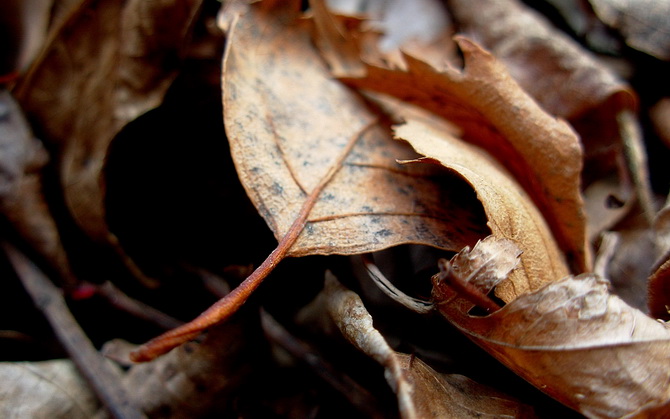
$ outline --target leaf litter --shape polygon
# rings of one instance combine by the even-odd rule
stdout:
[[[404,418],[451,417],[554,417],[550,412],[591,417],[664,417],[668,410],[667,332],[668,290],[667,210],[656,211],[667,192],[667,180],[650,149],[667,156],[662,130],[664,114],[650,106],[664,101],[662,88],[653,95],[638,77],[624,81],[617,70],[556,26],[555,15],[543,16],[517,1],[440,3],[426,0],[421,6],[404,8],[389,2],[223,2],[175,2],[172,6],[98,1],[74,4],[53,18],[41,51],[33,61],[22,57],[19,78],[3,77],[2,153],[0,160],[4,241],[22,247],[66,292],[69,304],[48,305],[32,290],[33,298],[105,410],[118,418],[125,409],[151,417],[205,417],[216,413],[232,417],[285,417],[398,416]],[[212,120],[225,128],[226,138],[240,187],[247,195],[226,203],[232,209],[249,199],[256,212],[230,222],[252,226],[261,218],[278,244],[268,256],[261,233],[252,275],[234,265],[222,269],[192,265],[178,256],[151,281],[143,274],[142,246],[124,248],[108,218],[106,188],[105,163],[117,134],[146,111],[169,101],[165,95],[177,76],[194,70],[184,64],[220,61],[221,81],[193,78],[200,88],[221,92],[223,114]],[[89,333],[95,346],[120,337],[140,344],[158,333],[153,325],[178,324],[171,315],[187,321],[140,346],[131,345],[110,358],[125,367],[96,380],[97,355],[76,356],[71,341]],[[85,267],[74,245],[84,238],[112,248],[126,264],[125,271],[104,257]],[[440,340],[453,327],[493,358],[464,357]],[[339,332],[324,320],[306,328],[297,313],[318,294]],[[8,243],[3,247],[26,288],[43,274]],[[131,298],[117,288],[90,284],[108,266]],[[412,322],[421,340],[407,341],[393,333],[394,322]],[[102,296],[115,314],[114,326],[100,327],[102,305],[86,304]],[[648,44],[642,47],[626,22],[619,27],[631,45],[665,59]],[[376,282],[392,296],[370,299],[365,289]],[[381,306],[398,302],[423,313],[397,307],[397,317],[385,316]],[[357,273],[354,255],[369,254],[367,272]],[[365,388],[367,409],[346,388]],[[637,54],[624,51],[617,59],[635,68]],[[225,52],[217,48],[217,22],[225,37]],[[450,372],[457,363],[478,381]],[[507,385],[514,373],[531,384]],[[393,261],[375,256],[390,251],[402,256]],[[278,322],[274,329],[259,320],[270,315]],[[217,298],[222,298],[194,320],[188,320]],[[21,407],[8,401],[2,408],[10,412]],[[84,330],[68,321],[70,309]],[[220,238],[234,248],[237,236]],[[411,12],[413,25],[398,25]],[[88,310],[96,322],[77,315]],[[38,406],[27,394],[21,403]],[[602,15],[605,1],[593,6]],[[500,373],[496,361],[512,372]],[[59,372],[67,381],[72,370]],[[648,27],[659,27],[649,15]]]

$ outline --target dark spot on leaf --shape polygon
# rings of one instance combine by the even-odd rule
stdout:
[[[383,229],[376,232],[376,234],[377,236],[386,237],[393,235],[393,233],[391,230],[387,229]]]
[[[279,183],[275,182],[272,186],[272,192],[276,195],[283,195],[284,191],[282,186]]]

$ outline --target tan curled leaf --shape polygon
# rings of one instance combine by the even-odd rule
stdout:
[[[234,21],[228,35],[228,46],[223,68],[224,120],[239,177],[253,203],[279,240],[287,234],[310,195],[327,179],[327,183],[307,217],[306,226],[288,254],[294,256],[313,254],[350,254],[373,251],[402,243],[418,243],[450,249],[460,249],[459,243],[473,243],[487,234],[475,203],[455,178],[431,177],[436,173],[397,164],[396,159],[413,158],[417,155],[408,146],[392,140],[387,129],[376,122],[376,117],[356,95],[331,76],[311,41],[309,22],[298,19],[299,15],[254,5]]]
[[[503,65],[474,42],[462,37],[457,40],[464,55],[465,65],[463,70],[451,67],[441,71],[406,54],[407,70],[396,70],[369,65],[366,78],[345,78],[345,82],[355,87],[383,93],[424,108],[450,121],[462,129],[464,139],[484,148],[501,161],[528,193],[531,199],[539,208],[568,258],[573,269],[581,272],[591,265],[590,251],[586,245],[586,223],[580,191],[582,160],[581,148],[577,137],[568,124],[547,114],[511,78]]]
[[[165,91],[176,74],[176,63],[195,14],[201,2],[197,0],[181,0],[174,2],[160,2],[95,0],[82,2],[73,9],[62,25],[54,26],[42,53],[16,88],[17,99],[43,134],[43,139],[59,150],[58,163],[65,200],[77,223],[89,236],[103,243],[116,243],[106,227],[104,209],[104,191],[101,185],[101,173],[108,147],[113,138],[125,124],[143,112],[158,105]]]
[[[472,186],[483,205],[488,219],[488,224],[494,236],[514,241],[522,252],[520,269],[513,271],[508,280],[495,289],[498,296],[508,302],[526,292],[538,289],[545,284],[558,279],[568,274],[568,270],[560,252],[542,215],[519,184],[490,156],[482,150],[450,134],[447,128],[424,120],[408,119],[408,123],[395,127],[396,136],[410,143],[417,152],[458,173]]]
[[[397,395],[400,414],[403,419],[454,418],[501,418],[534,417],[532,409],[501,393],[481,385],[463,376],[452,374],[440,374],[418,358],[397,352],[392,349],[378,330],[374,328],[371,317],[358,295],[342,286],[332,275],[327,275],[324,293],[328,312],[344,336],[357,348],[385,367],[387,381]]]
[[[588,273],[577,277],[567,277],[528,294],[521,296],[498,311],[486,317],[471,317],[465,311],[469,304],[459,297],[446,304],[439,304],[443,286],[438,284],[433,291],[441,313],[469,337],[515,372],[546,393],[588,417],[599,418],[621,417],[651,406],[662,405],[670,400],[667,367],[670,357],[670,332],[665,324],[655,321],[608,292],[608,282]],[[662,413],[666,415],[670,412],[664,408]]]
[[[608,68],[572,39],[560,31],[541,15],[517,0],[487,0],[477,3],[464,0],[450,0],[449,8],[461,31],[479,42],[507,67],[512,77],[550,114],[569,120],[579,133],[585,152],[585,172],[583,177],[586,185],[614,173],[619,175],[618,195],[627,194],[626,169],[630,172],[635,184],[638,197],[648,215],[653,214],[646,162],[642,150],[642,137],[634,132],[638,123],[630,118],[637,106],[637,98],[634,92]],[[599,201],[599,213],[607,212],[606,201]],[[624,157],[628,165],[628,170],[619,163]],[[614,210],[611,215],[615,217],[622,212]]]

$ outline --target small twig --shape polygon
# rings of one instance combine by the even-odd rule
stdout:
[[[383,274],[368,255],[362,255],[361,257],[369,276],[382,292],[383,292],[392,299],[409,309],[420,314],[425,314],[430,312],[435,308],[432,302],[411,297],[406,294],[393,285]]]
[[[239,309],[272,271],[280,261],[284,259],[297,240],[307,223],[308,217],[323,190],[334,176],[341,168],[345,160],[357,142],[370,127],[374,126],[377,121],[373,121],[351,138],[335,163],[306,198],[292,225],[273,251],[251,274],[230,293],[218,301],[195,319],[179,327],[169,331],[155,338],[144,344],[130,354],[131,360],[135,362],[147,362],[198,336],[204,330],[227,319]]]
[[[601,235],[601,241],[599,250],[595,260],[593,272],[603,278],[607,278],[607,268],[610,263],[619,244],[620,238],[619,234],[614,232],[606,232]]]
[[[438,265],[440,272],[433,276],[433,282],[440,285],[444,284],[452,288],[461,296],[480,308],[485,309],[489,314],[498,311],[501,307],[490,298],[452,269],[449,261],[445,259],[438,259]]]
[[[350,377],[338,370],[324,359],[316,350],[306,343],[300,340],[291,334],[267,312],[261,310],[261,323],[264,331],[270,340],[276,343],[289,353],[292,357],[303,362],[320,378],[340,393],[354,406],[367,417],[374,418],[382,418],[381,411],[375,399],[369,392]]]
[[[86,379],[109,412],[114,418],[123,419],[134,419],[147,418],[144,414],[132,405],[130,400],[120,382],[118,375],[97,351],[80,327],[70,312],[60,291],[34,264],[15,248],[4,241],[2,245],[19,278],[36,305],[42,312],[52,327],[59,340],[82,375]]]
[[[95,290],[96,294],[102,297],[110,303],[113,307],[126,312],[138,318],[154,324],[166,330],[181,326],[184,322],[176,319],[142,302],[131,298],[115,286],[115,285],[108,281],[100,285],[95,286]]]
[[[617,114],[616,118],[624,148],[624,155],[630,171],[637,195],[640,206],[644,213],[645,219],[652,225],[656,211],[649,179],[648,165],[643,143],[643,136],[638,119],[631,110],[624,110]]]

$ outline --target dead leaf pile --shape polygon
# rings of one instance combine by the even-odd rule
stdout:
[[[285,418],[386,417],[413,418],[474,417],[665,417],[670,415],[670,314],[670,255],[667,160],[670,95],[663,76],[669,55],[663,2],[636,5],[611,0],[560,2],[546,0],[533,7],[519,0],[312,1],[35,1],[0,6],[9,46],[0,56],[0,204],[3,257],[0,299],[2,351],[0,409],[6,417],[281,417]]]

